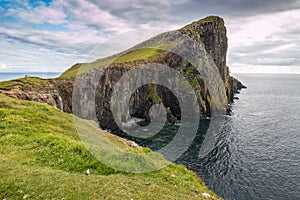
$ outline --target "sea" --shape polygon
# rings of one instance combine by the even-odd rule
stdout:
[[[218,139],[211,153],[207,156],[201,159],[195,156],[201,144],[195,143],[177,162],[185,165],[199,175],[210,189],[225,199],[240,200],[300,200],[300,75],[241,74],[233,75],[240,80],[248,88],[241,91],[236,97],[240,98],[231,105],[232,115],[226,117],[223,130],[218,133]],[[200,138],[204,130],[199,130]]]
[[[0,72],[0,82],[19,78],[30,77],[50,78],[55,78],[57,77],[62,73],[58,72]]]
[[[232,115],[201,120],[196,136],[188,149],[175,163],[184,165],[196,173],[205,183],[207,187],[224,199],[235,200],[300,200],[300,75],[258,74],[234,74],[240,81],[248,87],[235,96],[240,99],[231,104]],[[167,125],[154,138],[142,140],[137,138],[128,137],[141,145],[157,150],[171,141],[178,131],[178,125]],[[23,77],[27,75],[38,76],[45,78],[56,78],[60,73],[0,73],[0,81]],[[217,125],[218,119],[222,128],[217,131],[211,131],[213,126]],[[211,145],[204,155],[200,156],[207,143]]]
[[[196,173],[205,183],[207,187],[224,199],[235,200],[300,200],[300,75],[246,74],[235,74],[234,76],[248,87],[235,96],[238,98],[231,106],[232,114],[229,116],[222,116],[201,120],[197,133],[192,143],[188,149],[175,163],[184,165]],[[134,140],[140,145],[149,147],[154,150],[158,150],[163,147],[171,141],[177,133],[178,129],[178,125],[167,125],[159,133],[151,138],[143,139],[128,137],[129,139]]]

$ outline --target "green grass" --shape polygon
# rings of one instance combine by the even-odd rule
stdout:
[[[95,68],[99,68],[113,64],[127,63],[141,60],[146,61],[160,54],[161,50],[157,48],[153,47],[149,48],[144,48],[135,50],[124,54],[125,55],[117,56],[112,56],[105,58],[103,58],[91,63],[79,63],[75,65],[63,73],[59,78],[60,79],[67,79],[65,80],[75,79],[77,75],[83,74],[86,73]]]
[[[136,61],[140,60],[144,60],[146,61],[152,58],[157,55],[159,55],[161,51],[160,49],[152,48],[142,48],[144,49],[139,49],[124,55],[116,59],[113,63],[120,63]]]
[[[138,174],[134,174],[117,171],[103,164],[96,159],[89,153],[80,140],[74,125],[74,117],[70,114],[64,113],[52,107],[38,103],[13,99],[0,94],[0,195],[0,199],[93,199],[202,199],[201,193],[205,192],[210,194],[217,198],[213,193],[208,190],[200,179],[194,174],[182,166],[172,164],[162,169],[157,171]],[[94,128],[100,133],[105,134],[111,142],[125,151],[143,153],[151,151],[149,149],[141,148],[131,148],[124,144],[122,138],[101,131],[93,121],[82,120],[82,128],[89,126]],[[92,176],[88,176],[84,175],[85,170],[91,169]]]
[[[210,22],[223,21],[223,19],[218,16],[210,16],[206,17],[198,21],[205,23],[203,22]]]
[[[183,30],[192,29],[192,28],[195,24],[202,23],[208,23],[221,22],[219,27],[217,28],[225,29],[224,23],[223,19],[217,16],[209,16],[207,17],[197,21],[192,22],[192,23],[187,25],[180,29],[181,30]]]
[[[42,87],[48,84],[49,82],[50,81],[46,79],[42,79],[37,77],[25,77],[27,78],[23,78],[12,80],[1,82],[0,83],[0,89],[10,89],[14,86],[18,86],[23,90],[29,90],[32,88],[37,88]]]
[[[90,68],[88,64],[86,63],[79,63],[77,64],[76,64],[67,70],[58,77],[58,79],[62,79],[66,80],[75,79],[75,78],[80,70],[82,74],[85,71],[89,71],[89,67]]]

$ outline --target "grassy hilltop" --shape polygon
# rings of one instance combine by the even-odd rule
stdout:
[[[207,189],[202,181],[192,172],[183,167],[173,164],[165,168],[158,171],[140,174],[134,174],[119,172],[102,164],[91,155],[85,148],[79,138],[75,129],[73,115],[62,112],[50,106],[35,102],[13,99],[1,94],[0,95],[0,182],[0,198],[3,199],[203,199],[202,193],[209,193],[213,199],[218,199],[212,192]],[[121,138],[105,133],[114,143],[120,143]],[[96,123],[85,120],[83,122],[96,127]],[[139,147],[135,151],[149,151],[151,150]],[[91,172],[91,177],[84,174],[88,168]],[[123,148],[133,148],[123,144]]]

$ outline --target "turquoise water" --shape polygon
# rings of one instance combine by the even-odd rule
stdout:
[[[0,72],[0,82],[3,81],[15,79],[20,78],[24,78],[26,76],[30,76],[44,78],[54,78],[58,77],[61,73],[55,72],[32,72],[16,73]]]
[[[300,86],[300,75],[279,75],[237,74],[236,77],[244,83],[248,88],[236,96],[241,100],[237,100],[232,105],[232,115],[219,118],[212,124],[212,120],[201,120],[198,132],[191,146],[176,162],[183,165],[196,172],[198,176],[202,178],[209,188],[222,197],[226,199],[239,200],[300,200],[300,194]],[[130,137],[140,144],[151,148],[157,150],[169,143],[176,134],[179,126],[166,126],[162,131],[153,137],[146,140],[142,140]],[[211,148],[207,155],[199,156],[199,152],[205,144],[212,144]],[[222,127],[220,131],[206,132],[218,123]]]

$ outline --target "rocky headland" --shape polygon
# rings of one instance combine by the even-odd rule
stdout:
[[[0,92],[10,97],[27,100],[42,102],[55,107],[65,112],[73,113],[72,105],[80,104],[82,100],[86,102],[95,101],[96,116],[92,116],[86,111],[78,111],[74,114],[80,117],[95,120],[93,117],[98,121],[101,128],[112,130],[120,130],[114,120],[110,105],[110,101],[113,90],[115,84],[124,74],[132,69],[154,63],[167,65],[181,73],[189,82],[195,91],[199,105],[201,117],[207,117],[211,116],[215,101],[215,95],[210,90],[209,84],[203,74],[193,67],[194,64],[176,53],[176,49],[180,49],[180,52],[202,52],[197,55],[200,63],[207,65],[216,67],[218,71],[218,75],[224,85],[224,95],[227,112],[229,108],[228,104],[234,101],[234,94],[244,87],[242,83],[230,75],[229,68],[226,63],[227,51],[228,46],[225,26],[223,18],[212,16],[206,18],[192,23],[178,30],[167,32],[154,37],[125,51],[115,55],[97,60],[91,63],[80,63],[76,64],[66,71],[59,77],[55,79],[24,78],[16,80],[3,82],[0,85]],[[167,122],[174,123],[179,120],[181,116],[180,107],[176,98],[169,89],[159,85],[148,84],[143,86],[133,93],[130,102],[130,114],[136,118],[149,121],[149,110],[151,106],[159,102],[164,104],[168,109]],[[87,90],[96,91],[94,99],[81,99],[72,102],[73,90],[76,78],[84,80],[85,85],[82,90]],[[200,46],[183,44],[178,45],[181,41],[176,40],[175,35],[186,35]],[[93,84],[93,74],[98,72],[103,75],[97,81],[97,85]],[[219,77],[209,77],[212,79]]]

